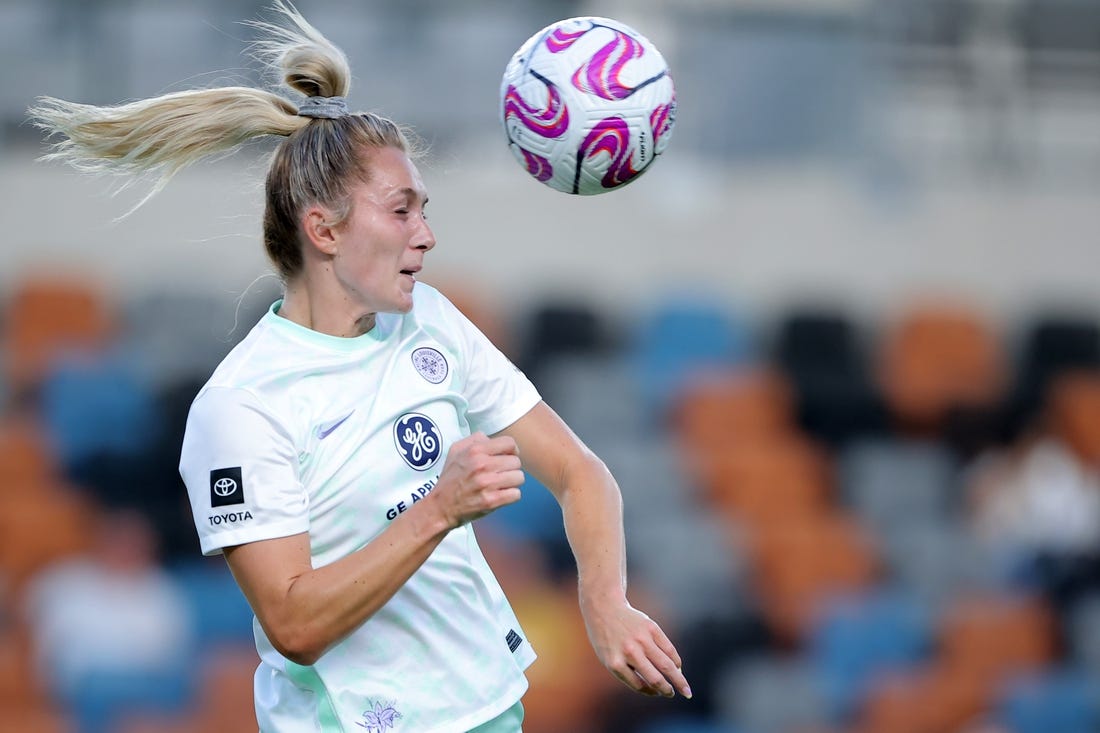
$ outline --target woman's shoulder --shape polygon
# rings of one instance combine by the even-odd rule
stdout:
[[[425,282],[417,281],[413,290],[413,296],[414,308],[429,307],[439,307],[444,304],[450,304],[445,295],[436,287]]]
[[[461,316],[460,311],[445,293],[436,287],[423,282],[417,282],[413,292],[413,301],[414,305],[412,315],[420,322],[424,324],[436,323],[452,327]]]

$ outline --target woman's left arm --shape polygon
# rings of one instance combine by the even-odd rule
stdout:
[[[602,461],[572,431],[547,404],[542,402],[499,434],[510,436],[516,441],[523,467],[554,494],[562,509],[566,533],[578,566],[580,604],[590,641],[601,662],[623,683],[642,694],[672,696],[678,691],[690,699],[692,692],[681,670],[681,660],[673,644],[653,620],[630,605],[626,595],[626,556],[622,514],[622,500],[618,485]]]

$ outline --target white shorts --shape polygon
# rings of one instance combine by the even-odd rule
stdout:
[[[468,733],[522,733],[521,727],[524,716],[524,709],[521,701],[517,701],[513,706],[497,717],[473,729]]]

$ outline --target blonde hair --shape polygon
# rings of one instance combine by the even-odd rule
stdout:
[[[388,119],[369,112],[324,119],[300,116],[297,104],[270,90],[236,86],[176,92],[116,106],[93,106],[42,96],[27,112],[33,123],[52,137],[61,137],[41,159],[61,161],[83,171],[155,177],[151,197],[178,171],[200,160],[232,152],[253,138],[272,135],[285,138],[274,153],[265,184],[264,242],[266,251],[282,277],[289,280],[301,270],[302,262],[297,220],[304,208],[315,203],[327,207],[339,222],[350,212],[350,185],[370,178],[368,151],[389,146],[413,153],[406,131]],[[350,89],[351,72],[346,56],[303,17],[288,0],[276,0],[271,8],[287,22],[283,25],[259,21],[247,22],[262,34],[251,50],[269,71],[276,72],[285,87],[307,97],[345,97]]]

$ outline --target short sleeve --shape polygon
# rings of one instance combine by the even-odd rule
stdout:
[[[537,390],[524,373],[509,360],[487,337],[454,306],[450,305],[453,310],[466,360],[466,381],[462,391],[467,401],[467,417],[472,430],[492,434],[508,427],[536,406],[541,399]]]
[[[226,547],[305,532],[309,529],[308,496],[299,479],[297,452],[290,434],[253,394],[246,390],[214,387],[204,390],[193,404],[188,417],[181,455],[180,472],[187,489],[202,552],[207,555],[217,554]]]

